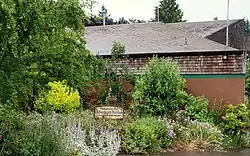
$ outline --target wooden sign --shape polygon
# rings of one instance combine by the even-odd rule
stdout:
[[[123,108],[119,107],[111,106],[105,106],[101,107],[95,107],[94,115],[95,119],[123,119],[123,115],[124,113]]]

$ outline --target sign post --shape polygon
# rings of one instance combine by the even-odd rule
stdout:
[[[119,120],[123,120],[124,116],[124,111],[122,107],[112,106],[104,106],[100,107],[95,107],[94,112],[94,118],[97,119],[108,119]]]

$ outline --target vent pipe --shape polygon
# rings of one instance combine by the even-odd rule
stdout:
[[[187,42],[187,38],[185,38],[185,41],[184,45],[185,45],[189,44]]]
[[[103,27],[105,27],[105,26],[106,18],[105,20],[106,16],[106,15],[103,11]]]

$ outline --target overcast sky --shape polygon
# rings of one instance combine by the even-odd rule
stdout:
[[[107,8],[110,15],[115,19],[117,19],[121,17],[125,17],[127,19],[132,17],[147,20],[154,17],[154,8],[159,2],[159,0],[96,0],[100,3],[96,5],[95,12],[100,9],[101,5],[104,4]],[[214,17],[218,17],[219,20],[226,19],[227,4],[227,0],[177,0],[180,6],[184,13],[184,19],[187,19],[189,21],[200,21],[213,20]],[[230,19],[249,18],[250,20],[250,0],[230,0]]]

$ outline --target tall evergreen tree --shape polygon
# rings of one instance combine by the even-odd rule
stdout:
[[[182,22],[183,17],[183,13],[179,6],[179,4],[177,4],[176,0],[162,0],[160,1],[159,12],[159,18],[160,22],[169,23],[171,23]],[[157,22],[158,18],[158,7],[155,7],[155,19]]]

